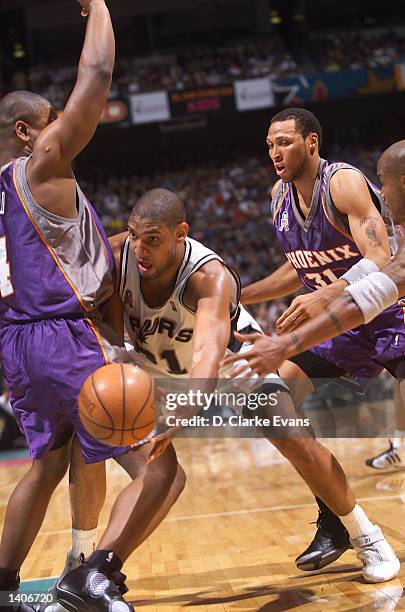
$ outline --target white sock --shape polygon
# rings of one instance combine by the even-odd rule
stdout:
[[[361,507],[357,503],[353,509],[349,514],[342,516],[338,516],[348,531],[350,538],[356,538],[367,533],[373,532],[375,528],[373,523],[369,520],[367,516]]]
[[[405,431],[396,429],[395,431],[394,429],[394,435],[391,441],[394,447],[394,448],[398,448],[402,447],[402,438],[405,438]]]
[[[71,554],[74,559],[78,559],[81,553],[83,553],[86,559],[92,554],[96,547],[97,541],[97,528],[89,530],[82,530],[72,529],[72,547]]]

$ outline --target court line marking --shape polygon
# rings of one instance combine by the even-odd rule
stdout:
[[[181,522],[191,520],[196,520],[216,518],[227,516],[233,516],[269,512],[273,512],[297,509],[308,507],[314,507],[314,502],[307,502],[309,503],[282,505],[268,507],[245,509],[212,513],[180,516],[176,517],[170,517],[164,520],[163,523],[170,523]],[[356,501],[361,502],[391,500],[405,498],[405,494],[399,495],[375,496],[357,498]],[[39,536],[59,535],[62,534],[71,533],[71,529],[51,530],[41,530],[38,535]],[[105,529],[107,525],[100,525],[98,529]]]

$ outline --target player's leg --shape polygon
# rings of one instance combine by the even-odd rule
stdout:
[[[399,383],[395,384],[394,398],[396,421],[396,426],[393,437],[389,441],[388,448],[377,455],[367,459],[365,464],[374,469],[387,470],[401,468],[405,468],[405,403],[404,399],[405,391],[405,383],[402,381],[402,391]]]
[[[356,502],[343,470],[334,456],[314,438],[309,436],[305,438],[270,439],[271,441],[292,464],[304,479],[317,498],[323,502],[319,504],[320,512],[317,523],[318,529],[313,541],[306,551],[297,559],[297,565],[302,569],[317,569],[326,565],[340,556],[350,545],[345,538],[338,520],[347,528],[350,541],[364,565],[363,574],[367,581],[378,582],[392,579],[399,572],[399,562],[378,526],[374,525]],[[301,400],[306,390],[311,389],[308,384],[302,384],[304,371],[296,363],[286,362],[280,370],[281,377],[294,389],[293,394],[297,399],[301,393]],[[311,362],[318,364],[318,371],[323,372],[321,364],[317,358]],[[328,368],[330,373],[334,373],[332,368]]]
[[[91,604],[96,598],[99,611],[108,610],[114,581],[121,593],[125,592],[124,577],[120,571],[125,560],[160,523],[180,494],[185,484],[184,473],[178,463],[174,449],[171,445],[164,454],[151,464],[145,464],[151,450],[145,445],[116,459],[133,480],[119,495],[112,509],[108,525],[95,552],[91,555],[87,563],[69,573],[59,581],[57,586],[58,600],[61,604],[80,601]],[[96,583],[104,578],[107,591],[101,597],[91,587],[92,579]]]
[[[42,458],[34,460],[29,470],[18,483],[11,496],[7,506],[0,548],[0,590],[13,590],[18,588],[18,572],[30,549],[42,524],[52,494],[66,472],[70,458],[70,445],[71,431],[61,447],[51,451]]]
[[[105,462],[86,464],[83,456],[78,438],[74,437],[72,445],[72,450],[69,474],[69,489],[72,519],[72,549],[70,554],[71,560],[79,560],[82,554],[86,559],[97,546],[97,530],[99,518],[106,496],[106,477]]]

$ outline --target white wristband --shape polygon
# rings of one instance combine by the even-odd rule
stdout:
[[[385,309],[398,301],[399,295],[398,289],[396,285],[389,276],[382,272],[374,272],[365,278],[347,287],[345,291],[349,293],[359,308],[362,312],[365,324],[369,322],[373,319]]]
[[[344,279],[350,285],[357,282],[363,278],[374,272],[378,272],[379,270],[378,266],[372,261],[368,259],[364,258],[355,264],[344,274],[340,278]]]

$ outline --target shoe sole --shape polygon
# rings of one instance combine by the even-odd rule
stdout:
[[[335,561],[346,551],[353,548],[350,544],[348,546],[334,551],[321,557],[320,559],[303,562],[296,562],[296,567],[302,571],[313,571],[317,570],[322,569]]]

